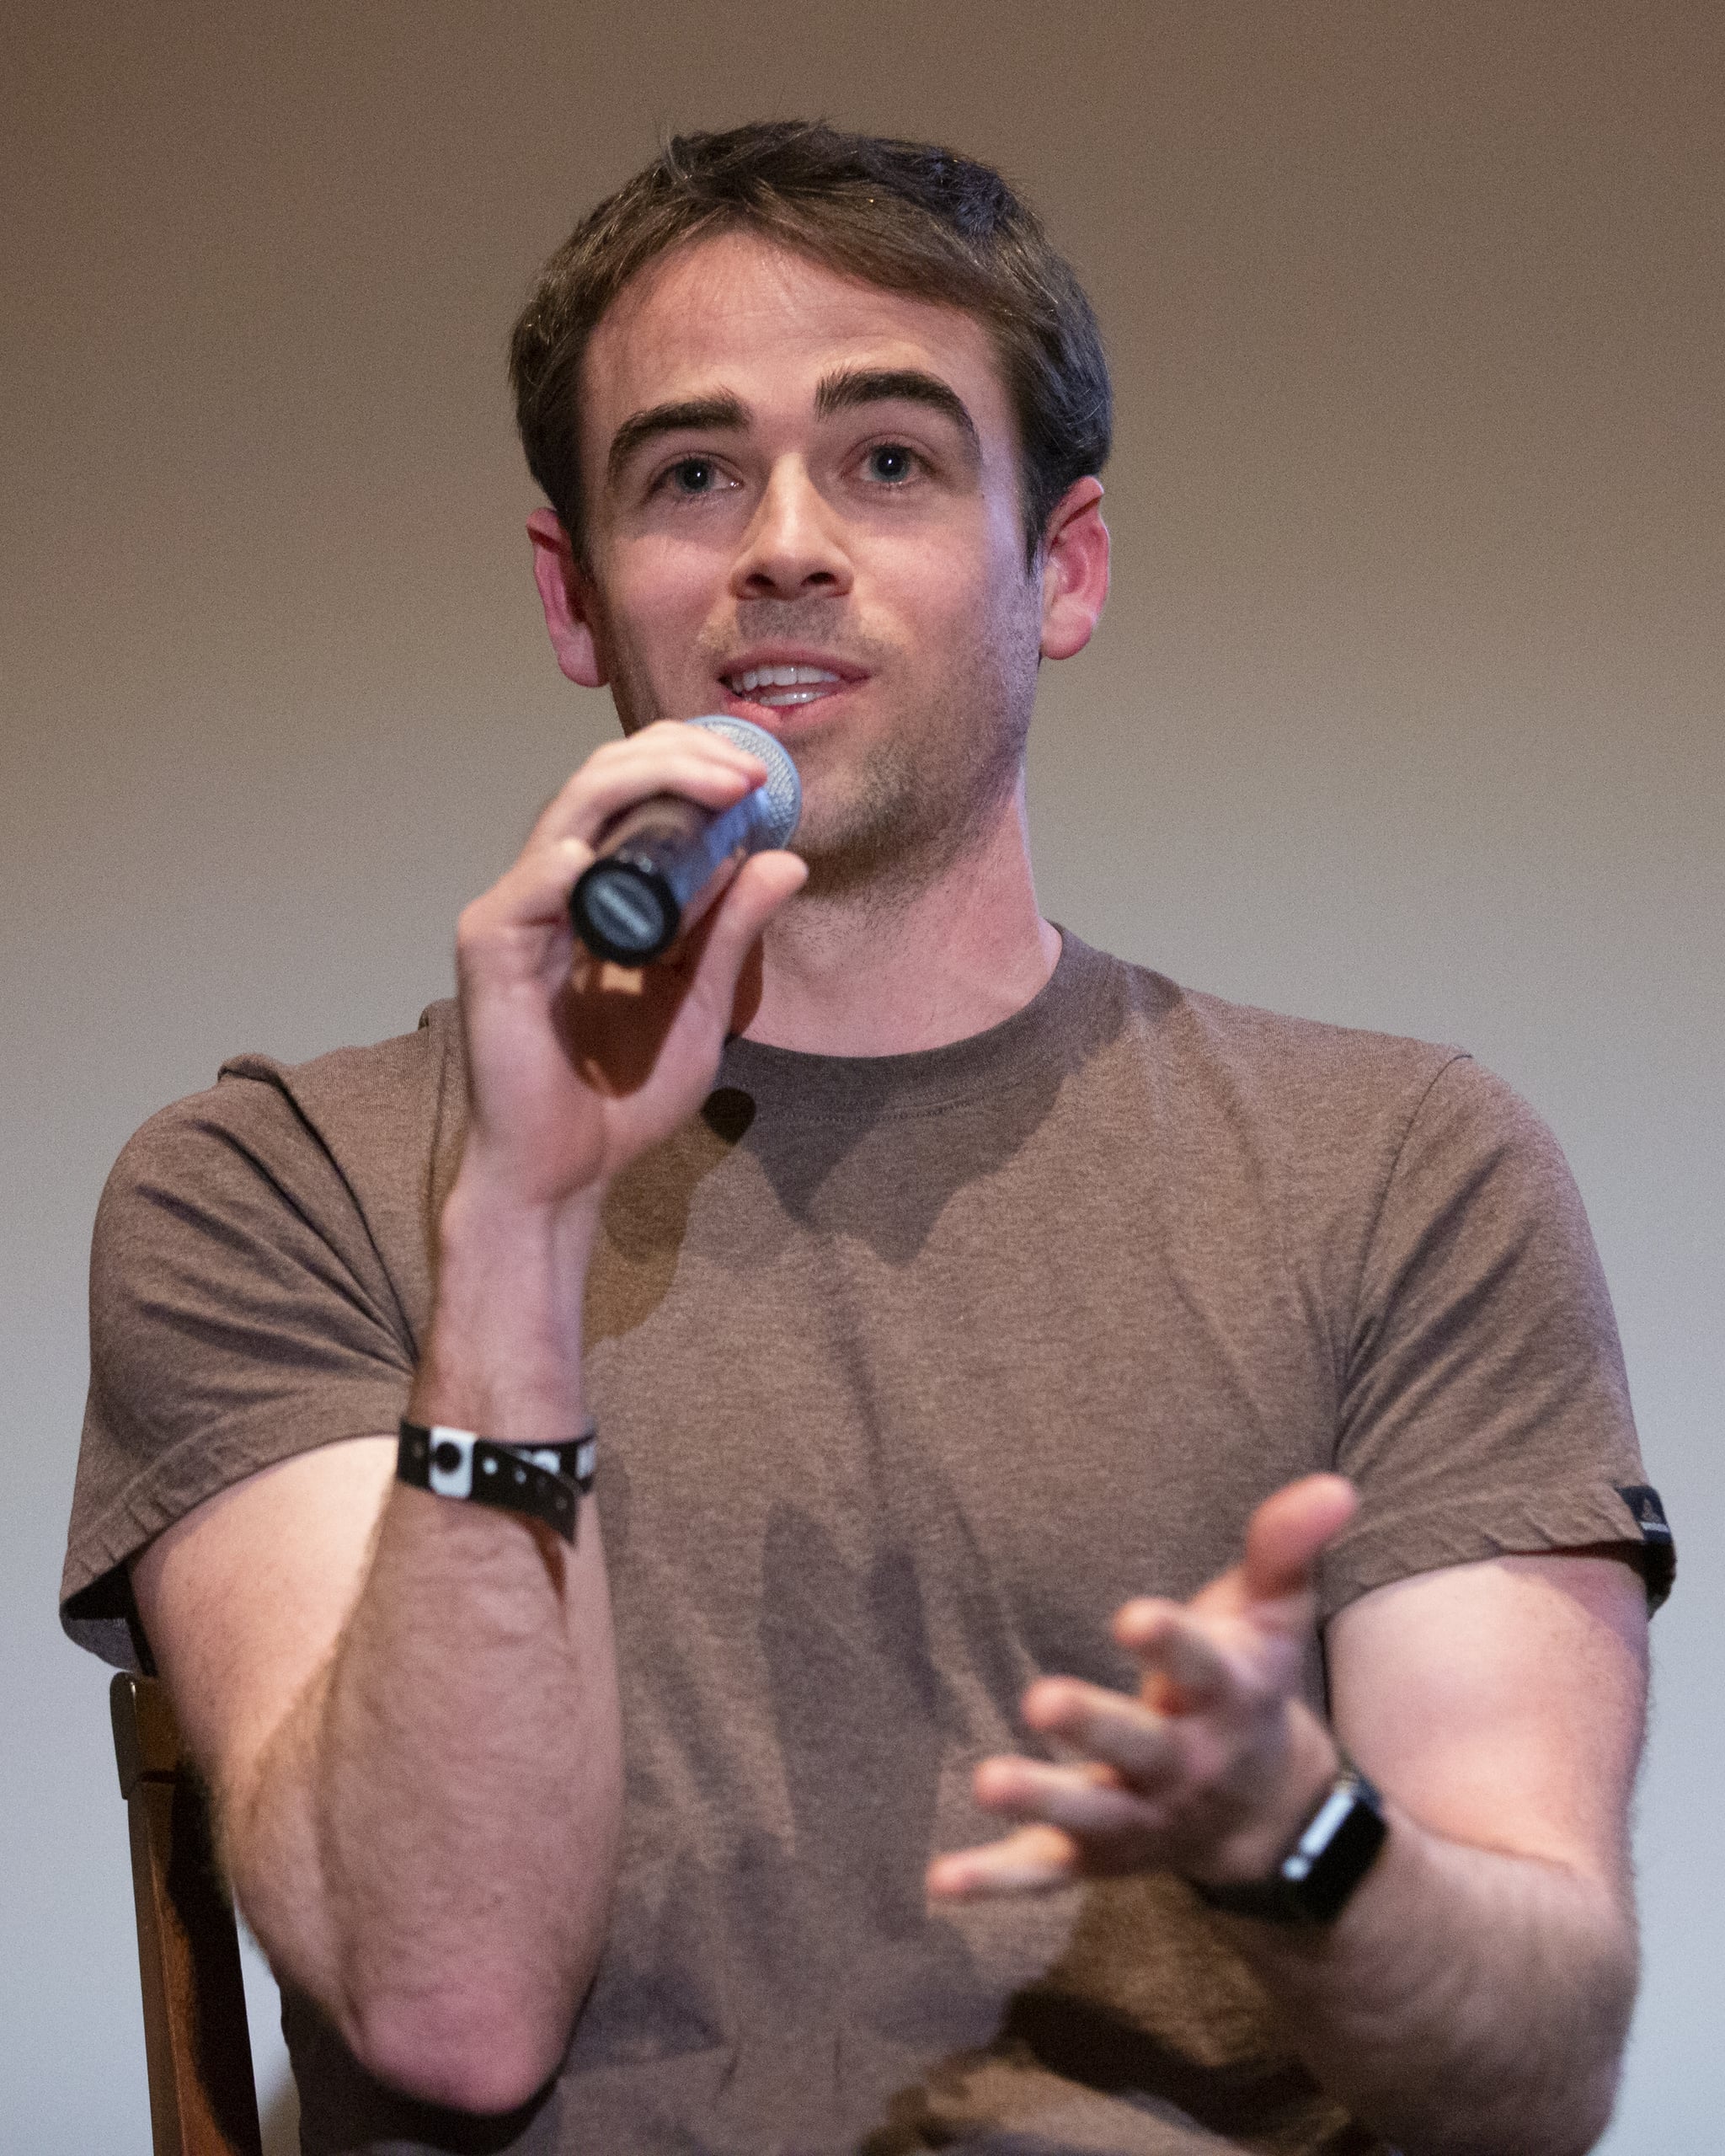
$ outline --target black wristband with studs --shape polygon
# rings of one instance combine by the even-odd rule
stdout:
[[[479,1503],[541,1522],[574,1544],[579,1498],[591,1490],[595,1470],[596,1438],[591,1424],[576,1438],[549,1445],[512,1445],[447,1426],[420,1426],[403,1419],[400,1423],[396,1477],[403,1483],[453,1501]]]

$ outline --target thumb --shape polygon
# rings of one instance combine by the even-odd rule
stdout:
[[[1316,1556],[1353,1517],[1359,1501],[1353,1485],[1339,1475],[1326,1474],[1306,1477],[1273,1494],[1256,1509],[1247,1529],[1242,1583],[1248,1601],[1275,1601],[1303,1592],[1311,1586]]]
[[[809,874],[806,864],[789,852],[772,849],[745,859],[708,918],[697,932],[702,942],[697,971],[702,996],[710,996],[717,1006],[729,1011],[741,969],[771,918],[804,885]]]

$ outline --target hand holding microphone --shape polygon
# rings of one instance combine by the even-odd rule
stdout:
[[[569,907],[575,934],[594,955],[628,966],[644,966],[675,943],[686,909],[726,862],[786,844],[796,829],[801,810],[801,786],[794,764],[782,744],[765,730],[739,719],[717,714],[686,722],[720,735],[759,758],[768,768],[768,778],[730,808],[717,813],[677,795],[657,794],[621,816],[602,836],[596,856],[574,887]]]

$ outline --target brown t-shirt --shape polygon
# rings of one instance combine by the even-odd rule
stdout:
[[[1024,1743],[1016,1701],[1039,1671],[1132,1684],[1108,1620],[1131,1594],[1189,1595],[1234,1558],[1252,1507],[1293,1475],[1335,1467],[1359,1484],[1362,1511],[1324,1563],[1322,1613],[1407,1573],[1513,1551],[1618,1543],[1640,1551],[1663,1590],[1669,1543],[1640,1524],[1643,1484],[1613,1323],[1580,1203],[1554,1142],[1510,1092],[1457,1051],[1228,1006],[1067,939],[1053,979],[1030,1005],[986,1034],[916,1056],[838,1060],[733,1042],[703,1112],[618,1181],[588,1286],[588,1383],[602,1434],[598,1490],[617,1616],[627,1746],[626,1844],[611,1941],[558,2081],[510,2121],[480,2123],[402,2104],[367,2080],[305,2001],[287,2003],[307,2149],[767,2152],[1373,2151],[1382,2146],[1319,2092],[1272,2029],[1259,1989],[1186,1888],[1166,1877],[1091,1886],[1034,1902],[928,1912],[921,1882],[930,1854],[997,1832],[968,1795],[977,1759]],[[103,1199],[93,1265],[92,1383],[63,1590],[67,1630],[112,1660],[131,1655],[124,1561],[201,1498],[285,1455],[395,1426],[430,1307],[434,1220],[458,1157],[464,1092],[453,1008],[435,1006],[415,1035],[289,1067],[247,1057],[131,1142]]]

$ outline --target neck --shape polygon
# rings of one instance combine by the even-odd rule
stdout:
[[[745,1036],[764,1044],[820,1054],[863,1057],[911,1052],[966,1038],[999,1023],[1033,999],[1049,977],[1060,950],[1059,932],[1039,917],[1031,876],[1023,781],[981,843],[927,883],[908,890],[875,890],[829,898],[800,895],[772,924],[766,936],[761,1001]]]

